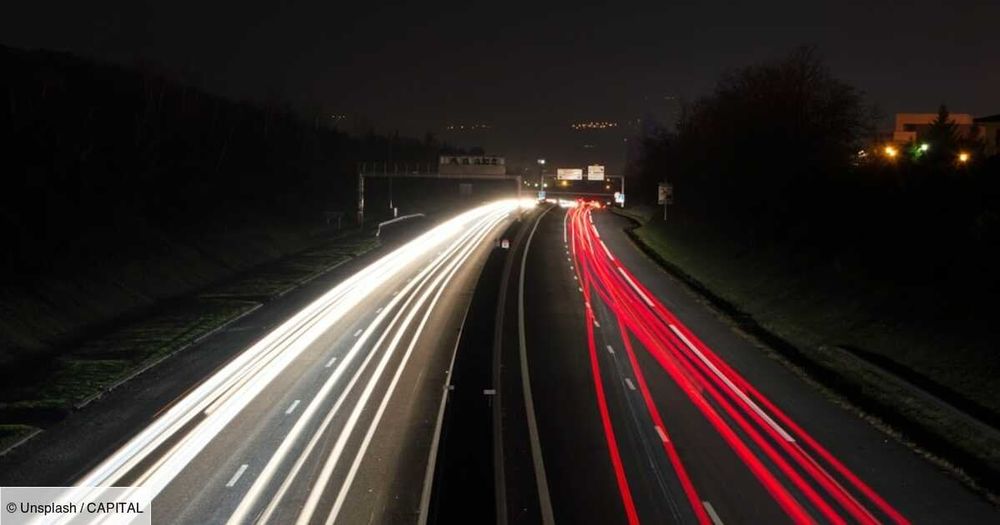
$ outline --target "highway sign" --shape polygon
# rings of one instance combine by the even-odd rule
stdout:
[[[557,180],[583,180],[583,170],[576,168],[568,169],[570,168],[558,168],[557,171]]]
[[[600,181],[604,180],[605,176],[605,167],[602,165],[589,165],[587,168],[587,180]]]
[[[673,186],[668,183],[658,183],[658,204],[672,204],[673,200]]]

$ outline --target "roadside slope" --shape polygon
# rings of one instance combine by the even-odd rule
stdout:
[[[814,379],[889,426],[896,435],[948,464],[972,486],[995,494],[1000,483],[1000,440],[992,390],[998,386],[988,360],[976,358],[976,348],[989,342],[985,339],[960,342],[983,332],[949,333],[947,323],[930,337],[923,328],[912,334],[895,316],[896,312],[878,310],[869,300],[874,293],[904,293],[874,289],[842,275],[831,278],[824,267],[810,273],[781,273],[778,261],[768,265],[768,255],[736,250],[733,246],[666,228],[658,221],[648,221],[649,215],[634,212],[626,214],[634,222],[627,226],[630,238],[650,257],[698,293],[744,331],[807,372]],[[842,287],[830,284],[844,280]]]

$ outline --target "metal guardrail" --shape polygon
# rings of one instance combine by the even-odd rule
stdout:
[[[381,228],[384,226],[405,220],[426,216],[422,213],[415,213],[401,216],[396,218],[381,222],[378,224],[378,228],[376,233],[376,237],[380,237]]]

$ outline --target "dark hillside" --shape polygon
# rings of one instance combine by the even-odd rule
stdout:
[[[67,54],[0,48],[0,167],[4,189],[0,194],[0,232],[6,244],[0,254],[0,363],[7,363],[59,343],[82,330],[157,301],[191,291],[255,265],[301,249],[332,231],[327,212],[347,212],[345,227],[350,225],[354,206],[355,165],[360,159],[383,158],[424,162],[434,160],[440,148],[430,137],[424,141],[374,135],[352,137],[325,123],[320,117],[304,118],[284,109],[231,101],[142,71],[90,61]]]

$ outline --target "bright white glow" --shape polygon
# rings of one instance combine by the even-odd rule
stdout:
[[[403,330],[398,325],[416,297],[408,292],[423,286],[443,264],[453,259],[461,246],[467,251],[481,241],[503,217],[498,217],[493,222],[479,225],[477,229],[470,230],[465,237],[459,239],[416,276],[382,313],[366,330],[362,338],[348,354],[348,360],[356,356],[363,347],[363,343],[378,330],[382,334],[371,348],[380,348],[394,330]],[[331,392],[337,377],[331,377],[303,413],[296,425],[286,437],[230,518],[228,523],[237,524],[246,522],[261,495],[305,430],[310,427],[312,418],[318,415],[325,399]],[[284,500],[285,495],[346,400],[360,380],[377,353],[370,351],[347,385],[343,388],[332,409],[328,411],[306,446],[302,451],[284,480],[257,522],[266,523]],[[395,310],[394,318],[383,327],[382,321]],[[403,297],[407,297],[404,303],[396,308],[397,303],[403,301]]]
[[[196,388],[178,400],[164,413],[80,480],[78,486],[113,486],[127,476],[135,480],[134,484],[148,488],[154,498],[252,401],[292,362],[324,334],[332,330],[341,318],[388,282],[403,273],[429,270],[428,257],[441,251],[447,252],[440,257],[455,257],[455,247],[473,242],[468,236],[470,231],[480,231],[474,242],[480,242],[487,237],[485,228],[494,228],[522,205],[516,198],[491,203],[466,212],[434,228],[378,260],[345,280],[240,354]],[[332,370],[330,384],[335,383],[345,372],[373,331],[370,327]],[[373,326],[380,324],[398,302],[395,297],[387,309],[374,321]],[[148,464],[139,475],[130,474],[141,463]],[[302,412],[300,420],[305,418],[307,411]],[[169,448],[162,450],[169,441]]]
[[[578,206],[578,202],[574,200],[563,199],[559,199],[558,203],[561,208],[575,208]]]
[[[521,198],[518,202],[519,208],[524,209],[534,209],[537,205],[537,200],[530,198]]]

